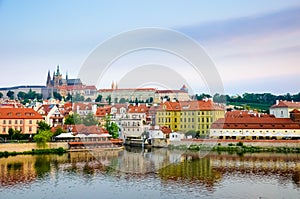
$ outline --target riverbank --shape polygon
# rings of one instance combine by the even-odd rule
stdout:
[[[212,140],[198,139],[196,140],[183,140],[179,142],[171,142],[169,146],[170,149],[190,150],[195,151],[223,151],[241,153],[267,152],[286,153],[300,153],[300,140],[279,140],[281,141],[275,140],[218,140]]]
[[[0,152],[22,152],[35,150],[39,150],[36,143],[1,143],[0,146]],[[52,149],[63,148],[64,150],[68,150],[69,147],[67,142],[50,142],[48,143],[47,144],[47,149]]]
[[[36,149],[38,150],[33,149],[30,151],[17,152],[15,151],[11,152],[5,151],[4,152],[0,152],[0,158],[5,157],[20,155],[30,155],[47,154],[62,154],[67,152],[67,150],[66,150],[61,147],[53,149]]]

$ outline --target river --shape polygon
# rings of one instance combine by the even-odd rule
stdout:
[[[1,199],[69,198],[75,199],[92,198],[118,198],[122,199],[137,198],[149,199],[172,198],[294,198],[300,198],[300,154],[258,153],[240,155],[225,153],[217,153],[187,152],[164,149],[151,149],[145,150],[134,148],[128,148],[124,150],[114,151],[72,152],[61,155],[19,155],[0,159],[0,195]]]

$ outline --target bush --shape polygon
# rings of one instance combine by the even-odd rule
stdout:
[[[237,146],[241,146],[242,147],[243,146],[243,142],[239,142],[235,145]]]

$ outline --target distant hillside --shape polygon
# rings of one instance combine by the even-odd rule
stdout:
[[[269,111],[270,106],[271,106],[276,103],[276,100],[298,101],[300,102],[300,93],[291,95],[293,94],[288,93],[284,95],[276,95],[269,93],[245,93],[241,95],[233,95],[235,96],[225,95],[215,94],[213,97],[208,94],[205,94],[195,95],[195,99],[201,100],[202,99],[206,97],[210,98],[211,97],[213,98],[214,102],[221,103],[226,103],[227,105],[231,105],[235,106],[236,109],[247,109],[256,110],[260,112],[263,112],[268,113]]]

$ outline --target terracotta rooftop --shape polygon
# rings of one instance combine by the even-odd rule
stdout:
[[[168,101],[160,104],[158,110],[165,111],[195,111],[199,110],[203,111],[216,110],[224,110],[224,108],[220,105],[215,103],[210,100],[205,101],[203,100],[200,100],[196,101],[176,101],[174,102]]]
[[[111,113],[111,106],[105,106],[103,107],[98,107],[96,112],[95,115],[97,117],[104,117],[109,114]]]
[[[236,117],[238,118],[228,117],[219,119],[212,124],[211,128],[214,129],[221,129],[219,128],[228,129],[300,129],[300,123],[295,122],[289,118],[277,118],[269,116],[270,117],[260,117],[254,116],[256,117]]]
[[[42,115],[41,115],[37,112],[30,108],[0,108],[0,119],[43,119]]]
[[[142,105],[129,105],[128,109],[128,113],[147,113],[149,109],[149,107],[148,107],[144,104],[140,104]]]
[[[286,101],[277,101],[279,102],[274,105],[270,107],[273,108],[280,108],[284,107],[293,108],[300,108],[300,102]]]

